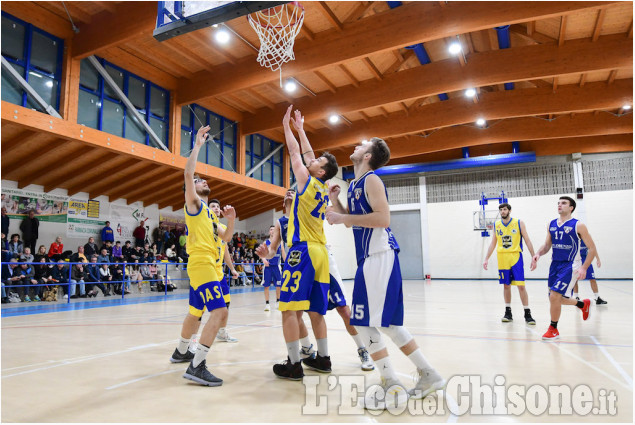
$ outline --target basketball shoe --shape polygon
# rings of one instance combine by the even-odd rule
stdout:
[[[194,357],[194,353],[188,350],[183,354],[181,354],[176,348],[170,360],[171,363],[177,363],[190,362],[192,361]]]
[[[414,388],[408,391],[411,398],[416,399],[421,399],[437,390],[445,387],[446,382],[436,370],[432,369],[417,369],[418,380]]]
[[[586,299],[584,300],[583,301],[584,305],[582,309],[583,320],[587,320],[589,316],[590,312],[590,306],[591,302],[590,299]]]
[[[313,348],[313,344],[312,344],[308,347],[301,347],[300,354],[301,359],[311,358],[315,358],[316,354],[316,352]]]
[[[375,369],[374,363],[372,361],[367,350],[364,348],[359,348],[358,351],[358,355],[362,364],[360,368],[364,371],[371,371]]]
[[[301,361],[296,363],[291,363],[291,362],[288,356],[286,361],[280,364],[275,364],[273,367],[273,371],[276,376],[283,379],[296,380],[302,380],[304,375]]]
[[[552,326],[549,326],[549,327],[547,331],[542,337],[543,340],[548,341],[552,341],[557,340],[560,338],[558,330]]]
[[[363,407],[368,410],[382,410],[396,408],[403,405],[408,402],[409,397],[408,393],[401,383],[397,380],[389,380],[383,377],[381,379],[381,384],[375,384],[368,388],[363,399]]]
[[[223,380],[214,376],[212,373],[210,373],[206,366],[206,360],[203,360],[196,368],[191,361],[187,370],[183,376],[185,378],[206,386],[222,386]]]
[[[309,357],[302,360],[303,363],[309,368],[319,372],[325,373],[329,373],[332,371],[331,366],[330,356],[320,356],[319,353],[314,357]]]
[[[503,322],[511,322],[513,321],[512,312],[510,307],[506,307],[505,313],[502,319],[500,320]]]

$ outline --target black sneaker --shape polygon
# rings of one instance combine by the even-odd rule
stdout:
[[[315,358],[308,357],[308,358],[302,360],[306,366],[310,368],[319,372],[327,373],[331,372],[331,365],[330,356],[320,356],[318,352]]]
[[[599,296],[596,300],[596,304],[599,305],[603,305],[607,304],[607,301],[604,300],[600,297]]]
[[[208,371],[205,359],[196,367],[194,367],[191,361],[188,368],[183,376],[185,378],[206,386],[222,386],[223,380],[216,377]]]
[[[170,357],[170,362],[173,363],[191,362],[192,361],[194,357],[194,353],[188,350],[183,354],[182,354],[177,350],[179,349],[175,349],[175,350],[171,358]]]
[[[284,363],[278,364],[273,365],[273,371],[276,376],[280,378],[292,380],[302,380],[304,375],[301,361],[296,363],[291,363],[291,362],[288,356],[287,359]]]
[[[525,320],[527,325],[535,325],[536,323],[534,319],[533,319],[529,310],[526,310],[525,313]]]
[[[506,308],[505,314],[501,320],[503,322],[512,322],[513,320],[512,313],[510,308]]]

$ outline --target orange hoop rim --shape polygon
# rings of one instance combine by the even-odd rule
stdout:
[[[259,26],[265,29],[281,29],[287,27],[293,27],[297,26],[302,19],[298,19],[292,22],[285,26],[279,25],[280,26],[268,25],[263,25],[259,20],[252,18],[252,14],[260,14],[264,11],[262,10],[248,15],[247,16],[248,21],[252,21]],[[301,3],[297,1],[293,1],[288,3],[273,7],[273,8],[278,7],[285,7],[292,6],[296,7],[300,9],[303,16],[305,10]],[[263,10],[269,10],[268,8]]]

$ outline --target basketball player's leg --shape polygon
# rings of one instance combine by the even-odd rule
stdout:
[[[316,353],[314,349],[313,345],[310,340],[308,330],[304,322],[303,317],[303,311],[299,311],[298,313],[299,335],[301,348],[300,349],[300,355],[302,359],[310,357],[315,357]]]
[[[234,343],[239,340],[230,336],[227,330],[228,314],[221,321],[218,333],[216,336],[216,340],[220,342],[225,342]],[[231,301],[231,297],[228,283],[227,282],[224,275],[220,283],[222,291],[223,298],[228,312]]]
[[[577,307],[581,310],[583,316],[583,320],[587,320],[590,312],[590,300],[586,299],[582,301],[576,300],[573,296],[573,290],[576,283],[576,272],[571,263],[551,263],[548,283],[550,291],[549,295],[550,305],[550,315],[551,321],[550,326],[542,338],[544,340],[554,340],[559,338],[559,333],[557,326],[561,315],[562,305],[573,305]]]

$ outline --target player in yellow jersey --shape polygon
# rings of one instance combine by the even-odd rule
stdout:
[[[488,261],[495,248],[497,252],[499,275],[499,283],[504,285],[504,299],[506,307],[502,322],[509,322],[513,320],[511,309],[511,285],[517,286],[524,309],[526,323],[534,326],[536,321],[532,318],[528,300],[528,296],[525,286],[524,269],[522,253],[524,239],[532,257],[534,256],[534,249],[527,232],[525,225],[519,220],[511,217],[511,205],[503,202],[499,207],[501,219],[495,222],[495,233],[493,237],[483,264],[483,269],[488,270]],[[529,270],[534,270],[536,265],[531,265]]]
[[[304,376],[300,356],[300,341],[299,320],[303,311],[308,311],[312,324],[318,347],[318,352],[316,358],[308,358],[303,361],[308,367],[323,372],[331,372],[331,364],[328,352],[327,331],[324,318],[328,305],[328,293],[330,281],[329,264],[323,225],[328,199],[328,188],[326,181],[335,176],[338,170],[336,159],[332,154],[326,153],[316,159],[302,126],[303,119],[298,110],[295,114],[295,119],[291,119],[292,104],[283,118],[284,131],[293,171],[297,181],[299,191],[295,194],[291,208],[287,234],[287,244],[289,248],[283,272],[279,310],[282,311],[283,331],[289,357],[286,362],[274,365],[273,370],[277,377],[295,380],[300,380]],[[262,244],[257,248],[257,254],[262,258],[273,258],[278,248],[279,240],[270,245]],[[301,141],[302,151],[290,127],[291,120],[298,133]],[[307,165],[303,164],[303,154]]]
[[[216,265],[217,275],[221,278],[220,283],[226,307],[229,309],[231,298],[229,285],[224,274],[223,266],[223,262],[221,259]],[[231,256],[226,248],[227,244],[225,240],[219,238],[220,245],[219,258],[223,259],[227,265],[234,278],[239,278],[239,273],[235,270]],[[233,343],[238,342],[238,339],[231,337],[226,329],[228,317],[222,322],[216,338],[217,341],[222,342],[228,342]],[[215,215],[218,220],[222,214],[222,211],[220,205],[220,201],[216,199],[212,199],[209,203],[209,207]],[[225,233],[227,228],[228,227],[218,221],[217,225],[219,226],[220,232]]]
[[[183,377],[207,386],[221,386],[223,381],[208,371],[205,359],[221,324],[227,317],[227,310],[216,268],[217,264],[221,259],[219,255],[219,240],[221,236],[228,237],[225,233],[220,235],[216,217],[206,204],[210,191],[207,182],[194,174],[199,151],[208,138],[209,125],[198,129],[195,144],[185,166],[184,175],[186,235],[189,258],[187,270],[190,281],[189,313],[184,320],[179,343],[170,360],[175,363],[191,361]],[[204,309],[210,311],[210,316],[204,327],[195,354],[188,350],[191,336],[196,334]],[[231,206],[225,206],[223,213],[228,220],[227,232],[230,236],[234,228],[235,212]]]

